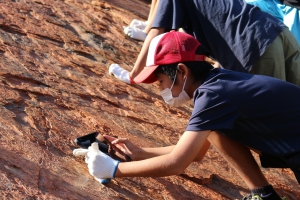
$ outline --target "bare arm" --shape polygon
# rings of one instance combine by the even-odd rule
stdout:
[[[183,170],[187,168],[190,163],[195,159],[197,155],[200,151],[205,143],[210,131],[202,131],[196,132],[190,131],[186,131],[180,139],[177,144],[170,153],[164,155],[158,156],[144,160],[131,162],[120,163],[116,172],[116,177],[153,177],[173,175],[180,174]]]
[[[175,145],[171,146],[162,147],[152,148],[141,148],[134,152],[134,159],[135,161],[148,159],[151,158],[163,155],[169,154],[174,149]]]
[[[143,160],[159,156],[168,154],[172,152],[175,147],[175,145],[163,147],[149,148],[141,148],[137,146],[127,139],[125,138],[117,139],[113,137],[105,135],[104,137],[110,141],[113,145],[113,148],[116,148],[120,150],[126,154],[126,155],[130,156],[133,161],[136,161]],[[207,139],[194,160],[195,161],[201,161],[207,152],[210,146],[210,143]]]
[[[152,0],[151,7],[148,18],[148,24],[145,29],[146,30],[144,30],[147,35],[150,31],[155,17],[157,10],[159,2],[159,0]]]
[[[111,144],[113,149],[117,151],[121,151],[127,155],[134,161],[142,160],[163,155],[168,154],[174,149],[175,145],[171,146],[152,148],[145,148],[139,147],[126,138],[117,138],[106,135],[104,135],[105,139],[109,140]]]
[[[141,160],[148,159],[154,157],[163,155],[171,153],[175,147],[175,145],[171,146],[155,148],[142,148],[138,150],[138,151],[134,153],[136,155],[134,159],[135,160]],[[198,153],[193,161],[201,161],[205,155],[208,150],[210,146],[210,142],[207,140],[206,140],[203,146]]]
[[[148,51],[149,46],[152,39],[160,34],[164,33],[165,29],[163,28],[152,28],[149,32],[144,42],[140,53],[139,54],[134,66],[131,72],[130,73],[130,77],[133,79],[142,71],[146,64],[146,62]]]
[[[209,57],[207,57],[206,56],[205,61],[212,65],[216,68],[219,68],[220,66],[220,64],[215,60]]]
[[[151,3],[150,12],[149,10],[148,20],[147,18],[148,22],[152,16],[154,12],[155,7],[157,3],[157,0],[152,0]]]

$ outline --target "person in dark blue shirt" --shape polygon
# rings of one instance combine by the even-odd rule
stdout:
[[[294,173],[299,184],[300,182],[300,109],[300,87],[273,77],[232,71],[213,67],[205,61],[205,55],[201,54],[201,45],[195,38],[185,33],[173,31],[154,37],[150,44],[145,68],[135,79],[137,83],[152,83],[158,80],[161,90],[161,95],[165,102],[171,106],[179,106],[189,102],[192,97],[194,101],[194,108],[186,129],[176,145],[172,146],[156,148],[142,148],[138,147],[126,139],[117,139],[106,136],[112,143],[114,148],[130,156],[133,161],[120,163],[96,149],[87,154],[86,160],[90,173],[97,179],[102,179],[120,177],[153,177],[180,174],[191,162],[202,159],[211,143],[245,182],[252,193],[243,199],[276,200],[281,199],[264,176],[254,158],[250,150],[259,153],[262,167],[290,168]]]
[[[126,73],[127,79],[131,78],[130,83],[135,83],[134,78],[141,72],[145,65],[148,48],[152,38],[168,30],[175,30],[182,28],[186,32],[194,36],[202,45],[202,52],[218,61],[222,68],[255,74],[260,74],[275,77],[295,84],[300,86],[300,47],[294,36],[285,25],[274,17],[249,4],[242,0],[165,0],[159,2],[152,28],[148,34],[140,53],[131,72]],[[121,66],[113,64],[110,71],[111,74],[118,73]],[[124,77],[125,71],[121,71]]]

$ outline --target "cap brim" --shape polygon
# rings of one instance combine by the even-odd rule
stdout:
[[[154,74],[153,73],[158,67],[160,65],[155,65],[157,66],[153,66],[145,67],[138,76],[137,76],[132,80],[136,83],[144,83],[149,84],[154,82],[157,81],[157,80]]]

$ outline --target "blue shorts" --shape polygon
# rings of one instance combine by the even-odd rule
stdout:
[[[296,178],[299,184],[300,184],[300,152],[286,156],[279,157],[263,153],[260,156],[260,158],[261,166],[265,168],[289,168],[293,171]]]

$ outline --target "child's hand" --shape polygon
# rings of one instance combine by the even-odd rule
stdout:
[[[130,159],[131,160],[136,160],[135,158],[137,154],[141,148],[140,148],[130,141],[128,139],[124,138],[119,138],[121,139],[116,138],[106,135],[103,136],[106,140],[107,141],[111,143],[110,147],[111,146],[115,152],[120,152],[123,154],[127,155]],[[130,160],[125,160],[128,161]]]

